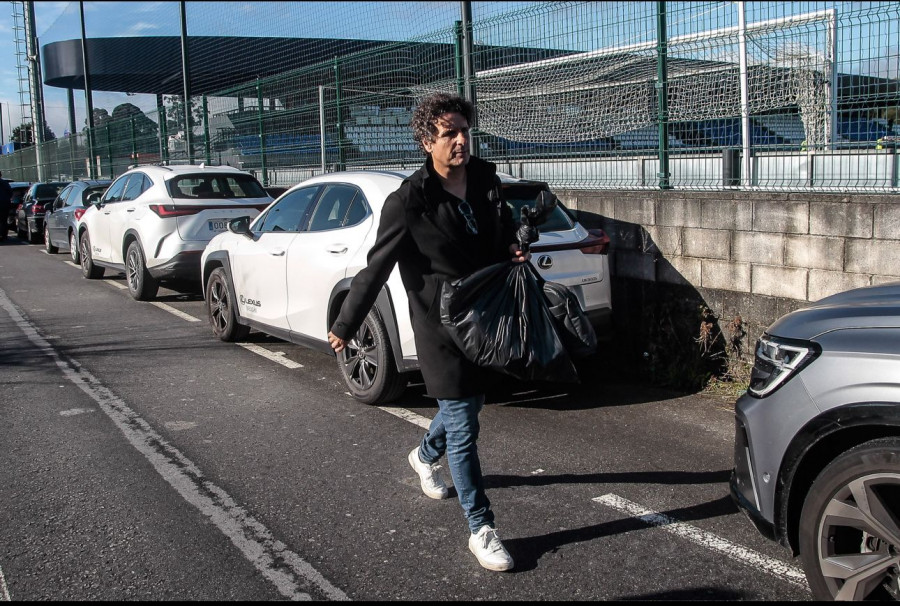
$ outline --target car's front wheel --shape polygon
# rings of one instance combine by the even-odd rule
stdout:
[[[73,229],[69,235],[69,245],[70,253],[72,260],[76,265],[80,264],[81,256],[76,233]]]
[[[54,254],[58,253],[58,247],[54,246],[51,241],[50,236],[49,226],[45,225],[44,231],[45,249],[48,254]]]
[[[802,509],[799,534],[800,554],[813,596],[820,600],[900,599],[900,438],[893,437],[872,440],[847,451],[838,457],[821,472],[811,487]]]
[[[80,250],[82,274],[86,279],[98,279],[103,277],[105,270],[103,267],[96,266],[93,262],[89,234],[86,230],[80,237]]]
[[[147,301],[154,298],[157,294],[159,289],[159,283],[156,279],[152,277],[147,269],[142,250],[140,244],[136,241],[132,241],[128,248],[126,255],[126,279],[129,291],[131,295],[135,300],[142,301]]]
[[[386,329],[380,316],[375,310],[371,310],[358,331],[347,343],[345,349],[336,355],[339,367],[352,396],[365,404],[378,404],[398,398],[405,390],[406,382],[403,376],[397,370]]]
[[[222,341],[233,342],[245,339],[250,331],[250,327],[238,323],[233,301],[228,287],[226,271],[220,267],[212,271],[206,285],[206,300],[209,321],[215,335]]]

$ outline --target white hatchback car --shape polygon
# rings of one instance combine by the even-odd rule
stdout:
[[[131,169],[112,182],[101,198],[86,209],[77,224],[82,273],[87,278],[101,278],[107,268],[125,272],[129,291],[135,300],[149,300],[157,295],[160,279],[181,278],[196,280],[199,272],[201,254],[211,238],[226,229],[227,222],[237,217],[257,215],[273,201],[252,174],[227,166],[163,166],[151,165]]]
[[[214,237],[204,251],[201,264],[205,298],[212,330],[223,341],[244,339],[252,328],[271,335],[332,354],[326,337],[349,289],[352,278],[366,265],[367,254],[375,240],[382,204],[411,172],[372,171],[326,173],[293,186],[251,223],[249,219],[231,221],[228,232]],[[396,267],[360,330],[338,357],[339,366],[352,395],[364,403],[378,403],[398,398],[407,384],[407,375],[419,369],[406,294]],[[567,285],[575,294],[601,338],[611,332],[611,304],[607,250],[610,238],[600,230],[585,230],[560,203],[540,229],[540,239],[531,246],[532,260],[542,278]],[[539,192],[548,188],[545,183],[501,175],[505,197],[517,221],[522,207],[533,204]]]

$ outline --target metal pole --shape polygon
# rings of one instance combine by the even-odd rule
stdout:
[[[88,54],[86,39],[83,1],[79,2],[81,27],[81,41],[83,76],[86,103],[87,121],[87,130],[86,134],[88,154],[88,178],[93,179],[96,174],[94,168],[94,120]]]
[[[667,40],[666,1],[657,1],[657,8],[658,15],[657,26],[657,84],[659,147],[659,169],[658,176],[660,189],[670,189],[669,153],[668,142],[667,67]]]
[[[478,144],[478,126],[474,69],[473,52],[474,47],[473,40],[472,19],[471,2],[462,0],[461,5],[462,53],[464,92],[465,98],[472,103],[475,109],[470,127],[470,153],[477,156]]]
[[[465,86],[463,60],[463,30],[462,21],[456,21],[454,27],[454,49],[455,67],[457,94],[461,97],[465,95]]]
[[[320,85],[318,87],[319,109],[320,144],[321,170],[323,174],[326,172],[326,158],[325,135],[325,123],[324,100],[324,86]]]
[[[261,168],[264,187],[269,185],[268,181],[267,162],[265,147],[265,138],[263,114],[263,101],[261,83],[257,80],[258,120],[258,126],[259,140],[261,159]]]
[[[37,181],[44,181],[43,151],[44,131],[42,84],[40,61],[40,49],[36,34],[34,11],[34,5],[33,1],[26,1],[25,6],[26,51],[29,67],[29,78],[32,115],[33,140],[35,147],[35,158],[37,166]]]
[[[208,103],[208,99],[206,95],[203,95],[202,100],[202,106],[204,126],[205,150],[205,161],[207,165],[211,163],[211,154],[210,137],[209,124]]]
[[[193,153],[191,103],[189,58],[188,55],[187,32],[186,7],[184,0],[180,1],[181,29],[181,40],[182,62],[184,100],[185,140],[189,164],[193,164]]]
[[[739,54],[741,101],[742,149],[740,183],[744,186],[752,186],[751,163],[751,138],[749,104],[749,80],[747,56],[745,2],[741,1],[738,3],[739,31]]]
[[[342,171],[346,169],[345,161],[344,136],[342,117],[341,96],[341,78],[340,65],[336,57],[334,63],[334,68],[336,95],[336,119],[338,146],[338,170]]]
[[[5,137],[3,129],[2,105],[2,103],[0,103],[0,104],[0,145],[6,144],[5,143]]]
[[[135,120],[133,115],[130,118],[131,152],[132,165],[138,165],[138,155],[136,141],[136,135]]]
[[[828,26],[828,36],[830,41],[826,63],[829,73],[828,79],[830,88],[829,101],[830,106],[829,116],[830,124],[827,129],[828,143],[832,145],[837,142],[838,138],[837,99],[838,90],[837,57],[837,46],[838,42],[837,33],[837,19],[836,10],[832,9],[829,16]]]

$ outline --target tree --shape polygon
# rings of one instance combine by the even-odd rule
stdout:
[[[34,127],[32,122],[24,123],[14,128],[10,137],[10,141],[19,143],[24,147],[29,146],[34,144]],[[48,125],[44,124],[44,141],[56,140],[56,136]]]
[[[185,123],[183,95],[168,95],[163,97],[163,104],[165,108],[166,122],[166,131],[170,136],[181,131],[186,131]],[[195,128],[203,124],[203,111],[196,98],[191,97],[191,110],[193,125]]]

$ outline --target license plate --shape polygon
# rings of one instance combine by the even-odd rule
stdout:
[[[223,220],[212,220],[208,221],[208,231],[214,231],[218,232],[226,230],[228,222]]]

